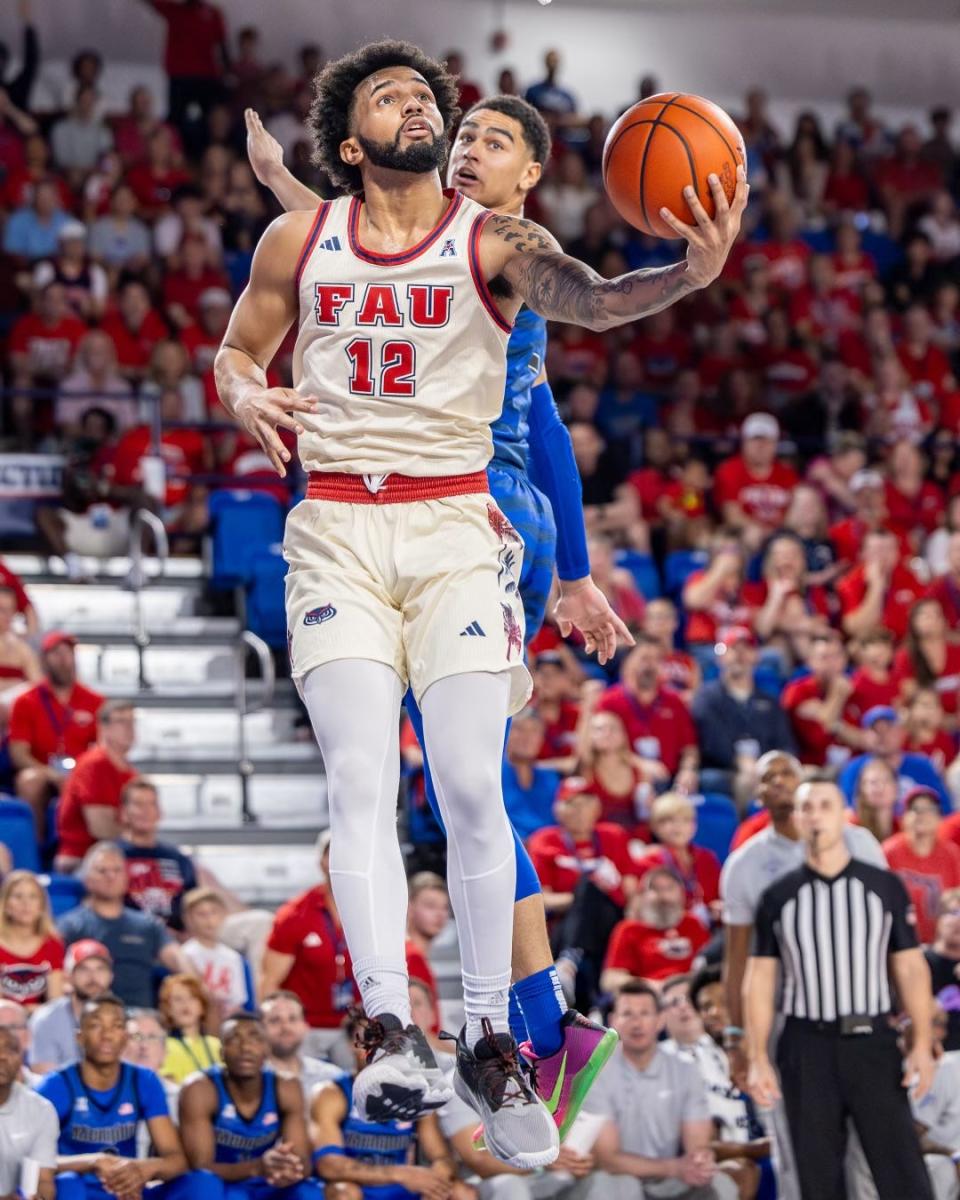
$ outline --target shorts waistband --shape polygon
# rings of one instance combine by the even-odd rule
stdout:
[[[490,490],[486,470],[468,474],[436,477],[414,477],[397,473],[382,475],[361,475],[343,472],[311,472],[308,477],[307,499],[319,499],[344,503],[377,505],[415,502],[469,494],[486,493]]]

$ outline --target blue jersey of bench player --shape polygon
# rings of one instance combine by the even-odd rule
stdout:
[[[542,626],[555,566],[561,580],[581,579],[590,573],[583,517],[581,484],[568,430],[560,418],[547,382],[537,383],[544,366],[546,351],[546,320],[523,305],[518,314],[508,342],[505,393],[502,414],[492,426],[493,456],[487,471],[491,495],[525,543],[520,583],[528,643]],[[520,900],[540,890],[539,882],[522,842],[514,830],[517,859],[516,900]],[[422,748],[424,744],[422,719],[411,692],[407,692],[406,707]],[[436,821],[443,827],[428,765],[424,758],[425,792]]]
[[[349,1113],[341,1126],[344,1145],[323,1147],[313,1153],[314,1164],[322,1155],[338,1154],[367,1164],[397,1166],[410,1162],[410,1152],[416,1137],[416,1124],[411,1121],[386,1121],[374,1122],[362,1120],[353,1103],[353,1079],[346,1075],[335,1081],[344,1093]],[[362,1187],[364,1200],[415,1200],[415,1194],[397,1183]]]

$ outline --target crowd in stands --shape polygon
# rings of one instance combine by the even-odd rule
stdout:
[[[803,111],[790,132],[776,128],[757,89],[738,115],[750,163],[751,200],[741,237],[720,280],[672,309],[609,334],[552,326],[546,366],[580,465],[593,576],[637,640],[602,669],[549,622],[530,647],[535,699],[510,727],[503,772],[506,805],[539,873],[560,973],[571,1004],[607,1015],[623,1042],[592,1103],[608,1124],[533,1185],[473,1147],[474,1116],[457,1106],[425,1120],[360,1180],[349,1112],[357,995],[320,844],[320,882],[269,917],[250,912],[177,848],[162,841],[159,793],[134,767],[135,709],[83,687],[70,634],[41,628],[22,581],[0,565],[0,789],[27,804],[50,877],[23,869],[0,840],[0,1116],[10,1103],[37,1134],[43,1200],[71,1143],[64,1098],[72,1086],[127,1088],[125,1061],[148,1081],[132,1101],[150,1137],[126,1139],[111,1165],[86,1165],[106,1183],[191,1178],[192,1196],[216,1195],[223,1180],[262,1177],[275,1189],[322,1179],[353,1200],[362,1184],[389,1183],[436,1198],[587,1196],[623,1151],[654,1163],[649,1172],[722,1197],[769,1195],[768,1146],[749,1099],[733,1083],[738,1050],[724,1033],[739,1022],[716,965],[744,943],[763,881],[743,877],[751,841],[765,833],[791,840],[790,798],[806,769],[832,770],[849,801],[851,821],[910,889],[942,1017],[942,1049],[960,1051],[960,485],[960,176],[948,109],[933,109],[928,130],[888,127],[860,88],[836,129]],[[65,454],[63,497],[37,511],[38,542],[81,576],[81,559],[127,552],[131,510],[148,506],[162,517],[178,553],[197,553],[214,488],[256,487],[288,503],[259,449],[227,424],[212,383],[212,360],[259,235],[277,210],[244,158],[242,108],[255,106],[301,181],[330,194],[311,161],[303,123],[322,49],[305,44],[294,69],[264,60],[257,28],[232,29],[207,0],[147,0],[167,29],[168,106],[135,86],[125,112],[105,112],[99,84],[109,67],[94,50],[78,52],[61,112],[32,112],[29,97],[42,52],[26,6],[19,71],[0,53],[0,334],[5,346],[0,450]],[[609,117],[581,109],[552,50],[542,79],[525,88],[505,69],[497,88],[526,94],[551,123],[555,151],[526,211],[605,277],[674,260],[678,249],[624,226],[602,194],[599,164]],[[416,1020],[436,1040],[442,1019],[429,948],[449,920],[441,837],[423,797],[423,755],[409,726],[401,738],[411,875],[408,956]],[[224,1173],[210,1155],[210,1125],[225,1093],[254,1108],[268,1093],[277,1124],[247,1173]],[[465,107],[483,94],[451,51]],[[74,902],[53,915],[51,879],[71,882]],[[15,1080],[47,1097],[58,1123],[19,1096]],[[323,1134],[324,1153],[311,1165],[306,1115]],[[290,339],[271,368],[276,382],[290,376]],[[13,1189],[5,1170],[0,1126],[0,1196]],[[940,1133],[940,1143],[960,1150],[960,1132]],[[188,1116],[181,1140],[166,1114]]]

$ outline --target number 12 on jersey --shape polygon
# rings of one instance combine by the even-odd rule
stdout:
[[[384,397],[413,397],[416,390],[415,372],[416,364],[416,351],[413,343],[406,340],[389,340],[382,345],[379,364],[374,367],[374,354],[372,340],[368,338],[355,338],[344,348],[351,365],[349,389],[352,394],[370,396],[375,394]],[[375,369],[379,377],[379,387],[374,376]]]

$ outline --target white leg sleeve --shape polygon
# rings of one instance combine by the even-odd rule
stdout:
[[[399,782],[399,714],[404,685],[391,667],[366,659],[336,660],[313,669],[304,679],[303,694],[327,773],[331,824],[330,879],[367,1017],[389,1012],[397,1016],[405,1026],[410,1022],[405,943],[407,884],[396,828],[396,816]]]
[[[510,689],[508,674],[466,673],[439,679],[426,690],[421,703],[427,752],[448,840],[448,884],[461,949],[468,1045],[479,1041],[482,1017],[489,1018],[496,1032],[508,1032],[507,1005],[511,974],[512,931],[516,868],[514,845],[502,798],[501,765]]]

